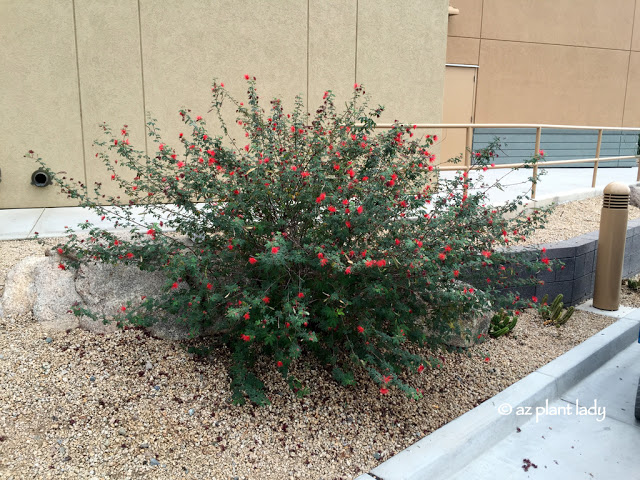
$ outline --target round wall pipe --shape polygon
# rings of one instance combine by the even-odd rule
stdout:
[[[32,173],[31,180],[31,184],[37,187],[45,187],[51,184],[52,182],[50,175],[46,171],[42,169],[38,169]]]

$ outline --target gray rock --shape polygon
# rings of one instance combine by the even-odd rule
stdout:
[[[8,271],[5,282],[5,287],[2,300],[2,310],[4,316],[16,316],[26,314],[32,310],[36,299],[36,292],[34,278],[36,269],[49,262],[45,257],[27,257],[18,263]]]
[[[447,345],[460,348],[467,348],[473,346],[482,339],[486,339],[493,314],[491,310],[491,305],[483,304],[484,298],[483,293],[477,290],[473,295],[475,299],[475,303],[471,309],[472,313],[461,312],[456,305],[449,307],[454,310],[447,313],[447,317],[457,319],[449,326],[444,326],[449,330],[439,333],[433,325],[429,325],[426,329],[427,334],[431,336],[436,336]],[[456,282],[456,285],[462,289],[471,287],[471,285],[461,282]],[[438,313],[434,312],[434,317],[439,317]]]
[[[69,311],[75,303],[81,301],[75,289],[75,273],[69,269],[63,270],[59,269],[60,262],[58,257],[41,257],[43,261],[35,268],[33,279],[35,286],[35,300],[33,304],[33,315],[40,322],[55,326],[56,329],[64,330],[78,326],[78,318]]]
[[[454,347],[467,348],[472,346],[479,342],[479,338],[487,338],[489,328],[493,312],[480,312],[458,318],[459,322],[454,326],[445,342],[446,344]]]
[[[134,305],[141,303],[141,296],[154,296],[160,294],[163,290],[165,278],[162,272],[144,272],[134,266],[124,265],[114,265],[97,262],[93,262],[81,266],[77,272],[77,279],[75,283],[75,287],[84,304],[95,313],[110,316],[118,315],[122,306],[130,302]]]
[[[127,433],[126,429],[124,427],[120,427],[118,431],[118,434],[122,436],[125,436]]]
[[[51,337],[47,337],[45,340],[45,342],[49,344],[53,342],[53,339]]]
[[[629,186],[630,190],[630,195],[629,204],[636,207],[640,208],[640,186]]]
[[[101,318],[110,319],[121,312],[121,307],[129,303],[133,308],[142,302],[142,296],[159,297],[164,291],[166,279],[163,272],[150,272],[140,271],[136,266],[106,264],[95,262],[82,265],[77,271],[72,269],[59,269],[60,258],[55,251],[49,251],[46,256],[26,258],[14,266],[7,274],[4,292],[0,305],[0,312],[6,316],[24,315],[32,312],[35,319],[47,329],[54,330],[65,330],[79,327],[95,333],[112,333],[118,328],[114,322],[105,323],[101,320],[94,320],[85,316],[77,317],[70,311],[74,305],[86,308]],[[153,336],[170,340],[180,340],[189,338],[189,326],[168,316],[155,318],[155,323],[147,329]]]
[[[156,459],[154,458],[151,458],[149,462],[150,465],[153,466],[157,466],[161,463]]]
[[[189,409],[188,412],[189,415],[192,416],[195,414],[195,410],[193,409]]]

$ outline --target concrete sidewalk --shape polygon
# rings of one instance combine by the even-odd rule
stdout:
[[[621,317],[617,322],[482,404],[434,432],[356,480],[489,480],[518,478],[561,479],[623,479],[640,478],[635,460],[640,442],[640,424],[634,417],[635,398],[640,376],[640,346],[637,342],[640,325],[640,309],[627,308],[611,315]],[[579,308],[591,309],[588,304]]]

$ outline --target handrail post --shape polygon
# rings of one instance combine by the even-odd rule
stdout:
[[[468,176],[471,166],[471,153],[473,138],[473,127],[467,127],[466,130],[465,153],[464,164],[465,162],[465,171]],[[468,188],[466,186],[464,189],[464,194],[466,197]],[[467,182],[464,183],[467,185]]]
[[[637,177],[636,182],[640,182],[640,156],[638,156],[636,157],[638,168]]]
[[[598,137],[595,156],[596,160],[594,163],[594,166],[592,182],[592,188],[595,188],[596,184],[597,174],[599,162],[597,159],[599,159],[600,155],[601,146],[603,133],[603,129],[599,129],[598,132]]]
[[[532,194],[531,197],[533,201],[536,197],[536,192],[538,172],[538,161],[535,162],[533,169]],[[539,125],[536,130],[535,153],[535,155],[539,157],[540,150],[541,134],[542,129]]]

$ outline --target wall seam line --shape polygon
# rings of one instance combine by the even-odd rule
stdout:
[[[309,108],[310,100],[310,52],[310,0],[307,0],[307,45],[306,72],[306,100],[307,120],[309,117],[310,112]],[[307,121],[304,122],[307,123]]]
[[[633,17],[631,37],[629,47],[629,55],[627,69],[627,75],[625,85],[624,100],[623,98],[622,113],[621,126],[624,126],[624,121],[626,110],[626,99],[628,90],[628,86],[630,73],[630,67],[631,55],[633,44],[633,40],[635,25],[635,21],[637,5],[637,0],[634,3],[634,12]]]
[[[149,155],[148,148],[148,137],[146,117],[147,112],[146,105],[146,97],[145,88],[144,73],[143,54],[141,20],[141,11],[140,0],[137,0],[138,12],[139,41],[141,72],[142,103],[143,109],[144,141],[145,139],[145,155]]]
[[[612,51],[628,52],[629,50],[622,48],[597,47],[593,46],[581,45],[573,45],[558,43],[533,42],[527,41],[507,39],[491,38],[486,37],[482,37],[481,40],[487,40],[501,42],[519,43],[526,44],[538,45],[553,46],[560,46],[574,48],[581,48],[601,50]]]
[[[80,124],[82,143],[82,160],[84,180],[84,184],[88,192],[88,183],[86,161],[85,137],[81,90],[79,66],[79,55],[77,33],[77,24],[76,15],[75,0],[72,0],[73,25],[74,35],[74,40],[76,60],[76,66],[79,106]]]
[[[357,83],[357,74],[358,52],[358,33],[359,5],[359,0],[356,0],[356,11],[355,34],[355,48],[354,71],[354,84]]]

